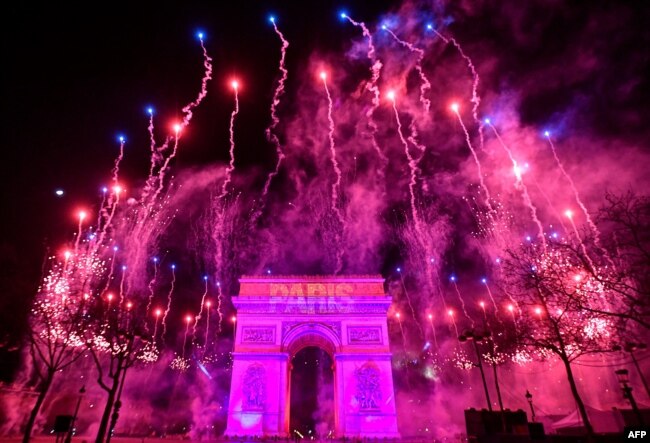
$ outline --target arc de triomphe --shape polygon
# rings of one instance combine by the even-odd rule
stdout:
[[[336,436],[398,437],[397,421],[388,337],[387,314],[392,299],[384,293],[384,279],[378,275],[371,276],[301,277],[295,276],[241,277],[239,296],[233,298],[237,313],[231,389],[226,435],[289,436],[291,373],[291,359],[298,352],[307,346],[316,346],[327,352],[334,363],[334,416]]]

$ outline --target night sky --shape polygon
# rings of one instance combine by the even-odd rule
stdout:
[[[159,4],[110,3],[75,6],[64,4],[13,4],[3,9],[2,67],[2,206],[0,252],[0,361],[17,361],[15,349],[21,340],[30,298],[35,293],[47,249],[54,251],[74,234],[76,208],[97,205],[100,187],[107,181],[118,147],[117,134],[125,134],[128,140],[122,174],[136,187],[146,173],[148,149],[145,108],[153,105],[161,128],[178,116],[181,108],[195,96],[202,74],[201,53],[194,34],[201,28],[207,35],[205,42],[215,68],[207,99],[196,113],[174,167],[179,170],[227,161],[228,119],[233,104],[228,82],[234,74],[242,82],[237,137],[237,167],[240,174],[271,168],[275,160],[273,147],[263,137],[277,73],[279,43],[266,18],[272,12],[291,45],[288,54],[289,82],[281,117],[294,114],[293,101],[300,90],[295,77],[303,77],[311,55],[346,51],[360,32],[337,17],[341,8],[374,27],[388,14],[406,7],[400,1],[375,1],[343,3],[330,1],[293,2],[287,1]],[[516,109],[523,125],[536,126],[551,124],[563,131],[587,134],[596,139],[639,145],[648,152],[650,106],[648,64],[650,9],[645,2],[611,2],[513,1],[497,2],[412,2],[413,19],[434,22],[456,37],[475,60],[482,75],[481,91],[487,108],[499,90],[517,91]],[[0,364],[0,379],[10,377],[12,365]],[[66,192],[61,199],[54,194],[59,187]]]
[[[231,105],[230,91],[226,85],[234,73],[245,85],[246,94],[242,94],[241,124],[251,129],[240,134],[239,167],[270,164],[273,153],[263,135],[277,67],[278,43],[266,19],[270,13],[282,16],[288,32],[296,36],[288,61],[290,69],[300,66],[313,48],[339,49],[356,31],[341,25],[336,16],[339,5],[334,2],[317,2],[300,8],[285,2],[247,2],[216,6],[198,2],[193,4],[114,4],[98,10],[97,6],[45,5],[12,5],[5,11],[3,31],[3,110],[5,130],[2,199],[3,208],[1,249],[2,265],[0,308],[0,342],[13,350],[20,339],[29,302],[39,283],[42,263],[47,251],[56,248],[74,232],[74,212],[79,205],[96,205],[100,189],[108,178],[117,151],[117,134],[126,134],[133,150],[127,147],[126,174],[141,178],[148,165],[147,141],[145,108],[150,105],[171,124],[186,102],[194,97],[202,74],[201,55],[195,35],[199,29],[207,33],[206,46],[214,60],[215,69],[204,111],[195,117],[197,131],[187,136],[188,148],[176,160],[179,167],[227,160],[227,137],[227,121]],[[373,18],[391,6],[391,1],[377,1],[357,8]],[[56,189],[65,189],[64,198],[55,197]]]

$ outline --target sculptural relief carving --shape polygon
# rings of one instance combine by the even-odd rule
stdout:
[[[366,363],[355,371],[355,375],[357,384],[355,397],[359,404],[360,410],[378,410],[381,403],[380,372],[376,365],[372,363]]]
[[[266,396],[266,372],[265,367],[258,363],[255,363],[248,366],[244,375],[242,383],[243,402],[242,406],[244,410],[263,410],[264,408]]]

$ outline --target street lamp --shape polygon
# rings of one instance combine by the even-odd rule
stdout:
[[[614,351],[623,351],[629,353],[644,387],[647,395],[650,399],[650,388],[643,373],[641,369],[634,353],[636,351],[642,351],[647,349],[647,345],[645,343],[641,343],[627,342],[625,346],[615,345],[613,348]]]
[[[472,331],[470,330],[465,332],[458,337],[458,340],[462,343],[469,341],[472,341],[477,357],[477,362],[476,366],[479,368],[481,375],[489,411],[492,412],[492,407],[488,389],[482,362],[482,358],[477,343],[483,340],[483,338],[481,335],[477,335]]]
[[[65,443],[70,443],[72,438],[75,427],[76,419],[77,419],[81,401],[86,391],[83,385],[79,391],[78,400],[75,409],[73,417],[66,438]]]
[[[489,356],[490,356],[494,379],[498,402],[499,404],[502,417],[505,417],[504,413],[504,409],[499,382],[497,370],[497,364],[496,349],[492,334],[490,330],[485,330],[484,337],[488,345]],[[504,430],[505,428],[505,421],[504,423]]]
[[[621,369],[614,371],[620,384],[623,392],[623,397],[627,399],[636,415],[638,420],[638,424],[644,425],[643,418],[636,402],[633,396],[632,391],[632,387],[629,386],[629,373],[627,369]]]
[[[535,413],[532,398],[534,397],[533,396],[529,391],[527,388],[526,392],[525,397],[529,405],[531,412],[531,421],[534,422],[535,422]]]

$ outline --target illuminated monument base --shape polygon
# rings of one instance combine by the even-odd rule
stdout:
[[[385,293],[381,276],[343,276],[339,277],[244,277],[240,279],[240,295],[233,298],[237,315],[231,389],[226,436],[290,436],[291,360],[303,348],[314,346],[322,349],[332,357],[334,376],[334,436],[399,437],[397,422],[387,325],[387,312],[392,300]]]

